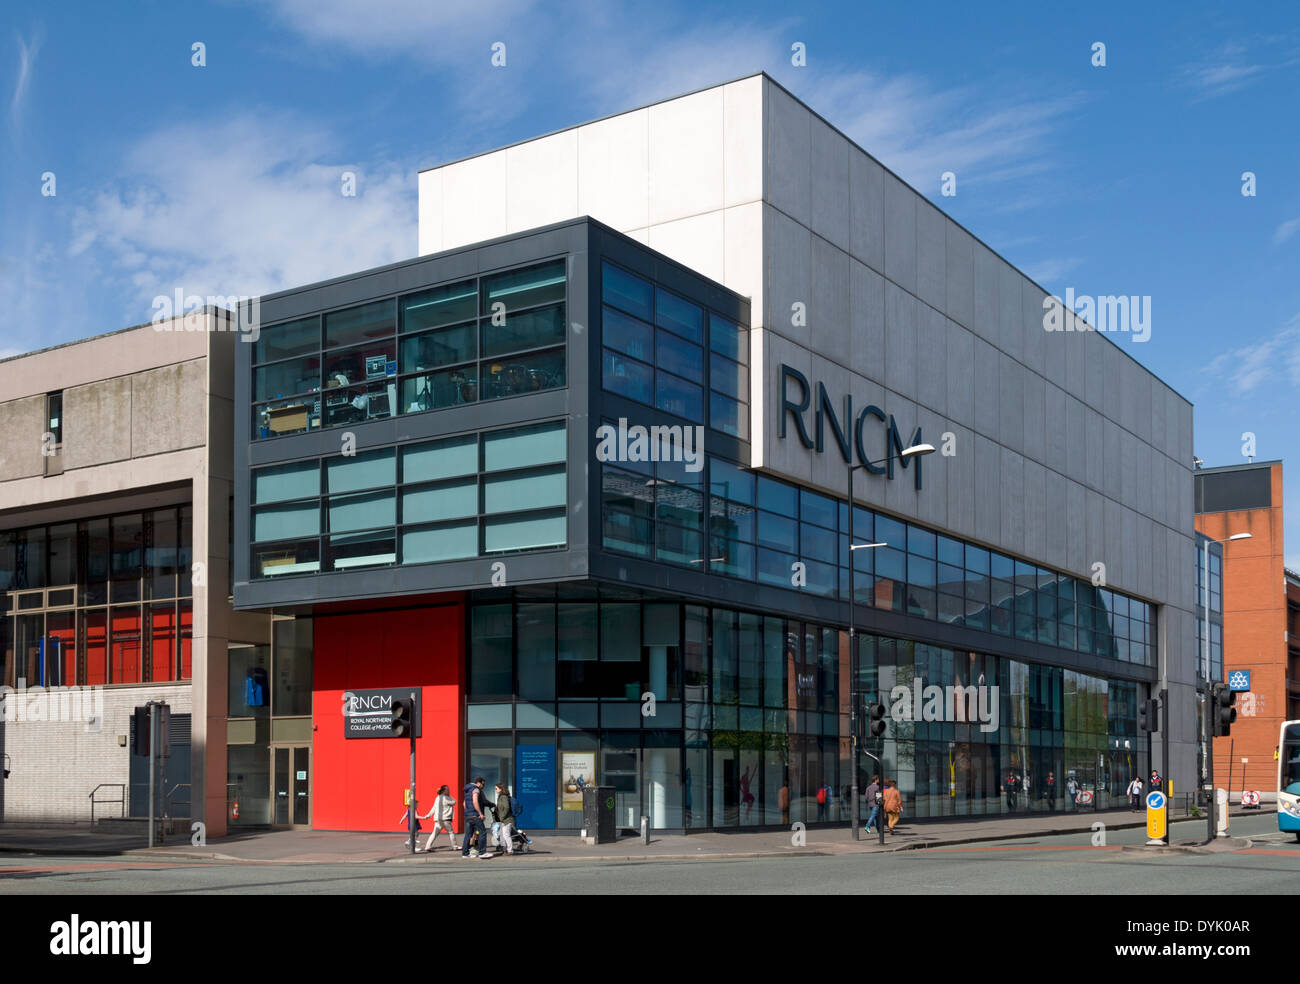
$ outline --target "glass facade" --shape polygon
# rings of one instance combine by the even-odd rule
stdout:
[[[654,828],[720,828],[847,820],[850,812],[848,633],[832,626],[727,608],[652,601],[538,600],[522,595],[471,607],[468,700],[469,774],[515,785],[520,768],[550,770],[550,776],[530,775],[529,788],[551,791],[529,819],[537,829],[578,827],[582,819],[574,788],[592,780],[615,787],[617,825],[637,828],[644,813]],[[1121,803],[1128,780],[1149,769],[1147,739],[1135,727],[1141,685],[1011,659],[869,634],[860,636],[859,690],[881,694],[892,710],[888,732],[876,751],[899,784],[910,817],[1044,812],[1073,809],[1064,790],[1071,778],[1103,808]]]
[[[749,441],[749,329],[607,261],[602,264],[602,325],[601,382],[603,389],[694,423],[709,427],[745,441]]]
[[[710,456],[706,472],[688,473],[680,462],[623,463],[602,465],[603,546],[607,549],[672,564],[693,566],[724,576],[846,600],[849,592],[847,507],[843,501],[752,472],[722,458]],[[879,542],[884,546],[852,552],[856,603],[1144,666],[1155,665],[1154,606],[1083,579],[1032,564],[857,505],[853,531],[858,542]],[[703,506],[706,485],[709,499],[707,511]]]
[[[374,449],[349,456],[337,455],[263,467],[250,473],[252,577],[261,578],[389,565],[443,562],[491,554],[564,547],[567,539],[567,426],[562,420]]]
[[[267,326],[261,330],[252,354],[252,438],[262,439],[554,389],[567,385],[565,359],[567,282],[563,258],[494,273]]]
[[[1205,677],[1206,575],[1207,561],[1206,546],[1208,542],[1208,587],[1210,643],[1209,650],[1209,679],[1213,682],[1224,682],[1223,643],[1223,624],[1224,620],[1222,576],[1223,570],[1223,544],[1213,542],[1198,532],[1195,539],[1196,643],[1196,660],[1198,680]]]
[[[0,679],[6,686],[60,686],[147,683],[190,679],[192,642],[192,506],[181,505],[0,532]]]

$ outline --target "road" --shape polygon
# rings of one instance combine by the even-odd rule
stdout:
[[[508,892],[514,894],[855,894],[883,889],[895,894],[1178,894],[1203,892],[1210,876],[1217,894],[1295,893],[1300,887],[1300,843],[1277,833],[1273,814],[1233,819],[1232,834],[1254,840],[1251,849],[1199,855],[1131,850],[1145,842],[1145,832],[1137,830],[1110,832],[1104,846],[1093,846],[1091,834],[1020,839],[871,856],[797,854],[774,858],[673,861],[549,861],[540,857],[430,864],[401,860],[375,864],[277,864],[206,861],[148,861],[133,857],[101,859],[0,855],[0,894],[155,895],[220,894],[447,894]],[[1200,835],[1201,824],[1175,825],[1175,841]]]

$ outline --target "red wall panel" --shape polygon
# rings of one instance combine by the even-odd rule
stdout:
[[[461,715],[465,640],[463,604],[332,615],[317,615],[314,626],[312,827],[320,830],[397,831],[404,808],[402,795],[409,783],[409,742],[397,739],[343,739],[342,696],[348,690],[416,686],[421,688],[421,738],[417,740],[417,792],[421,812],[429,811],[439,785],[447,783],[455,796],[463,782],[460,772],[464,759]]]

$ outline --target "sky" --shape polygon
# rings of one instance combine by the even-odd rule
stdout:
[[[1110,336],[1195,405],[1195,453],[1209,466],[1245,463],[1245,435],[1253,435],[1255,460],[1297,458],[1295,416],[1300,384],[1300,9],[1293,3],[1258,3],[1227,11],[1209,3],[1046,5],[1038,3],[748,3],[489,0],[457,5],[420,0],[136,0],[121,3],[7,0],[0,9],[0,69],[4,141],[0,164],[0,357],[150,321],[159,294],[257,295],[416,256],[418,170],[763,69],[1052,294],[1150,297],[1150,337]],[[1300,478],[1292,474],[1285,487],[1287,566],[1300,571]],[[341,174],[356,174],[356,196],[340,195]],[[957,175],[956,196],[940,194],[944,171]]]

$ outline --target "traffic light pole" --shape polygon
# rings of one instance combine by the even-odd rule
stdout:
[[[158,735],[158,704],[151,700],[147,705],[149,709],[149,780],[148,793],[149,799],[148,822],[149,826],[148,835],[148,847],[152,849],[155,845],[155,815],[157,743]]]
[[[1216,814],[1217,805],[1214,786],[1213,740],[1213,725],[1217,707],[1217,703],[1210,682],[1206,679],[1205,710],[1203,726],[1205,730],[1205,740],[1207,751],[1205,756],[1206,784],[1208,788],[1207,831],[1207,841],[1213,841],[1216,837]]]
[[[1160,703],[1161,715],[1160,720],[1162,740],[1162,769],[1161,774],[1164,784],[1162,790],[1168,799],[1168,786],[1170,782],[1169,747],[1169,731],[1168,690],[1163,688],[1160,692]],[[1167,846],[1170,842],[1169,824],[1166,822],[1164,840]],[[1166,809],[1170,809],[1167,804]]]
[[[416,853],[417,826],[416,779],[416,737],[415,717],[417,706],[414,691],[411,695],[412,719],[410,729],[409,751],[410,763],[410,795],[411,801],[408,813],[408,824],[410,837],[411,853]]]

